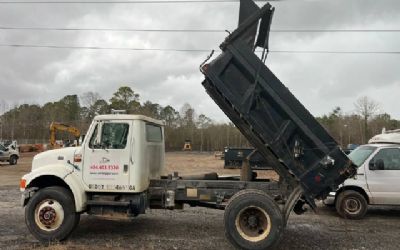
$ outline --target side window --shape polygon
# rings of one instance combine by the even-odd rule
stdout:
[[[5,151],[5,147],[4,146],[0,144],[0,151]]]
[[[374,160],[382,160],[384,164],[384,170],[400,170],[400,149],[396,148],[385,148],[387,149],[382,149],[374,156]]]
[[[146,124],[146,138],[148,142],[162,142],[162,130],[160,126],[158,126],[151,124]]]
[[[126,146],[127,142],[127,138],[129,130],[129,124],[121,123],[104,123],[102,127],[101,142],[102,147],[109,149],[124,149]]]
[[[97,146],[95,143],[98,131],[98,126],[97,124],[92,135],[89,142],[89,148],[96,149],[100,148],[107,149],[123,149],[126,147],[128,134],[129,130],[129,124],[121,123],[104,123],[101,130],[101,137],[100,142]]]

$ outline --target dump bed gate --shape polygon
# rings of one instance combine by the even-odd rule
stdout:
[[[237,127],[267,160],[283,179],[293,188],[300,183],[303,189],[305,197],[311,202],[315,198],[323,198],[347,178],[355,173],[356,168],[339,147],[337,143],[296,98],[291,93],[269,69],[263,62],[268,51],[268,42],[269,30],[274,9],[271,5],[267,4],[260,9],[252,0],[241,0],[239,27],[231,34],[225,40],[220,46],[222,53],[210,63],[201,66],[201,70],[205,76],[203,84],[208,93]],[[263,48],[263,54],[260,59],[254,52],[257,47]]]

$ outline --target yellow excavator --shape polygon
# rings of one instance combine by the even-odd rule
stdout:
[[[77,146],[79,145],[79,141],[80,137],[81,134],[79,129],[75,127],[56,122],[52,122],[50,126],[50,142],[51,148],[55,148],[56,146],[56,131],[65,131],[71,134],[75,137],[77,142]]]

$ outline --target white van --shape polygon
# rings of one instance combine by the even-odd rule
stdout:
[[[361,219],[366,213],[369,205],[400,205],[400,130],[394,131],[385,131],[381,134],[374,137],[369,141],[369,144],[360,146],[349,154],[349,158],[359,167],[355,177],[347,180],[342,184],[336,192],[331,192],[328,197],[324,202],[327,205],[335,205],[337,211],[342,217],[350,219]]]

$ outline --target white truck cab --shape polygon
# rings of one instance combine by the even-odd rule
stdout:
[[[79,214],[84,211],[88,211],[90,205],[96,206],[96,195],[110,193],[113,200],[124,200],[120,194],[127,194],[133,196],[128,200],[142,201],[143,192],[148,188],[151,179],[160,178],[164,165],[164,142],[163,131],[164,122],[140,115],[102,115],[95,117],[81,146],[52,150],[38,154],[33,159],[31,172],[23,176],[20,183],[20,188],[23,192],[22,203],[25,207],[27,225],[33,235],[42,240],[48,240],[65,238],[79,222]],[[132,214],[138,214],[142,211],[131,209]],[[107,209],[112,204],[108,200]],[[105,211],[104,206],[99,206]],[[133,204],[130,208],[136,208]]]
[[[369,205],[396,205],[400,206],[400,139],[400,134],[396,133],[391,133],[385,133],[374,137],[369,141],[370,144],[360,146],[349,154],[349,158],[358,166],[357,175],[353,178],[347,179],[339,188],[336,192],[331,192],[324,203],[328,205],[335,205],[337,211],[342,217],[352,219],[361,219],[366,213]]]
[[[159,178],[163,172],[164,164],[164,147],[163,130],[164,122],[140,115],[102,115],[95,117],[81,146],[46,151],[35,156],[32,163],[32,171],[23,177],[24,185],[23,189],[30,186],[32,181],[51,172],[63,180],[72,184],[71,188],[73,193],[75,188],[81,192],[142,192],[148,187],[150,179]],[[74,200],[79,212],[85,208],[82,201]]]

